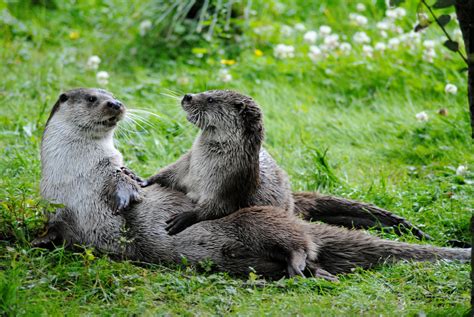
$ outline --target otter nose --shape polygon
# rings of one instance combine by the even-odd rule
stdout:
[[[122,103],[116,100],[112,100],[107,102],[107,106],[115,110],[119,110],[122,106]]]
[[[186,94],[183,99],[183,101],[190,102],[192,99],[192,95],[190,94]]]

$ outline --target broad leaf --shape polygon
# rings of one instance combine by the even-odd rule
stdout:
[[[443,27],[449,23],[451,19],[451,17],[452,16],[444,14],[446,15],[440,15],[442,16],[438,17],[439,24]]]
[[[436,9],[446,8],[455,4],[456,0],[437,0],[433,6],[432,7]]]
[[[450,50],[456,52],[459,50],[459,43],[455,41],[448,40],[446,41],[442,44]]]
[[[431,22],[430,21],[426,21],[428,22],[424,24],[420,23],[417,24],[414,29],[415,32],[419,32],[425,29],[431,25]]]

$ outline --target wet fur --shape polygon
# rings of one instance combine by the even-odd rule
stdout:
[[[119,216],[114,216],[107,198],[103,197],[103,188],[113,182],[133,182],[125,173],[116,173],[123,166],[120,154],[113,146],[112,136],[107,133],[102,140],[92,138],[98,133],[85,134],[80,137],[70,133],[71,122],[66,121],[61,105],[52,116],[45,130],[42,145],[42,173],[41,190],[45,198],[64,204],[65,208],[60,209],[50,218],[48,226],[70,245],[77,244],[91,246],[118,257],[154,263],[169,262],[180,262],[182,255],[195,264],[202,260],[211,259],[216,269],[240,275],[249,273],[253,269],[266,277],[277,278],[284,276],[287,268],[279,249],[273,248],[280,241],[285,241],[284,246],[295,247],[289,241],[298,245],[307,234],[313,239],[311,248],[316,257],[307,259],[307,266],[317,276],[331,279],[333,274],[348,273],[355,267],[369,268],[379,263],[403,259],[434,260],[438,258],[455,259],[466,261],[470,260],[470,249],[441,248],[432,246],[401,243],[377,238],[361,232],[322,224],[289,219],[287,213],[271,210],[271,215],[265,212],[266,208],[242,210],[220,219],[201,222],[174,236],[169,236],[165,229],[167,220],[171,216],[190,209],[194,206],[190,199],[180,192],[155,185],[139,190],[141,201],[130,204]],[[297,211],[307,218],[321,213],[317,209],[319,196],[315,194],[295,194]],[[91,117],[87,115],[81,118],[87,122]],[[243,231],[235,224],[243,225]],[[263,247],[267,253],[261,252]]]

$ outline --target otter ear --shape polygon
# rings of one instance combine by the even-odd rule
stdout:
[[[234,104],[235,108],[240,112],[244,111],[247,107],[246,103],[244,101],[240,100],[239,101],[235,101]]]
[[[62,93],[59,98],[59,102],[62,103],[66,102],[67,101],[69,97],[64,93]]]

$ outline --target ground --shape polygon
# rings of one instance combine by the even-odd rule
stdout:
[[[162,266],[142,267],[126,262],[115,262],[88,249],[48,251],[30,248],[29,242],[44,224],[44,212],[55,208],[42,201],[39,192],[40,166],[39,147],[43,128],[51,108],[61,91],[80,86],[106,88],[132,109],[128,120],[121,125],[117,135],[117,146],[124,153],[125,163],[144,177],[176,159],[189,148],[197,131],[186,120],[176,98],[187,92],[197,92],[209,89],[236,89],[255,98],[264,110],[266,133],[265,146],[290,176],[294,191],[317,191],[373,203],[407,218],[433,237],[433,244],[446,247],[450,240],[469,241],[469,220],[474,202],[473,173],[473,154],[466,94],[466,73],[460,72],[463,60],[440,45],[442,32],[434,26],[418,37],[409,33],[416,19],[416,2],[405,4],[404,11],[386,11],[384,1],[363,1],[365,8],[342,1],[323,1],[312,4],[307,1],[290,1],[254,3],[239,35],[240,43],[227,46],[218,40],[207,43],[177,45],[174,49],[154,42],[154,28],[147,28],[147,20],[156,21],[146,1],[132,5],[119,1],[73,1],[31,2],[0,3],[0,135],[0,314],[15,315],[135,314],[158,315],[322,315],[326,316],[369,315],[412,315],[457,316],[466,312],[469,304],[469,265],[452,262],[424,263],[402,263],[341,276],[339,284],[313,279],[293,279],[270,282],[253,275],[241,280],[190,268]],[[398,237],[391,232],[370,232],[388,238],[417,243],[413,235]],[[321,25],[328,25],[339,38],[325,36]],[[96,70],[87,60],[96,54],[101,61]],[[457,26],[452,20],[447,28],[455,37]],[[304,35],[309,30],[317,30],[318,39],[313,43],[312,35]],[[350,42],[352,50],[346,53],[341,42]],[[364,32],[371,38],[366,44],[363,35],[354,36],[356,32]],[[445,87],[448,83],[457,86],[457,94]],[[98,71],[107,71],[108,83],[99,75]],[[448,116],[437,114],[440,108],[447,109]]]

